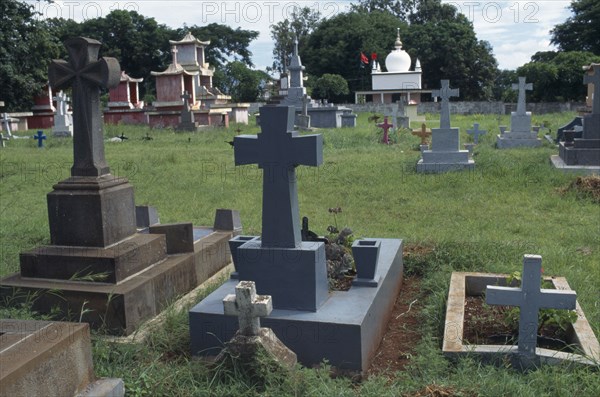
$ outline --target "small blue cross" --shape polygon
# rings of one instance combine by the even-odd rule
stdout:
[[[38,130],[36,135],[33,136],[34,139],[38,140],[38,148],[42,148],[44,147],[43,140],[46,140],[47,137],[44,135],[42,130]]]

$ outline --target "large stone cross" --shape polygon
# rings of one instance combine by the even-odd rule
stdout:
[[[382,139],[382,143],[387,144],[389,144],[389,135],[388,133],[389,129],[393,127],[393,124],[389,124],[388,122],[388,118],[386,115],[384,118],[384,122],[377,125],[378,127],[383,129],[384,134]]]
[[[118,61],[114,58],[105,57],[98,60],[98,54],[101,43],[92,39],[80,37],[66,40],[64,44],[69,54],[69,61],[53,60],[49,67],[49,79],[51,87],[58,90],[72,86],[73,124],[74,128],[73,135],[74,162],[71,172],[71,176],[90,176],[97,177],[109,174],[110,170],[105,160],[100,103],[100,88],[111,88],[117,86],[120,81],[121,71]]]
[[[584,84],[594,84],[593,96],[592,109],[592,114],[600,114],[600,65],[593,65],[594,74],[590,75],[588,74],[584,75]]]
[[[561,309],[575,309],[576,303],[576,293],[572,291],[547,289],[541,289],[541,274],[542,257],[537,255],[525,255],[523,261],[522,279],[520,288],[492,286],[486,286],[486,304],[518,306],[520,310],[518,342],[518,350],[520,355],[530,359],[535,357],[537,340],[539,310],[544,308]]]
[[[261,133],[257,135],[242,135],[234,137],[234,145],[235,165],[256,164],[263,170],[263,198],[261,247],[294,248],[299,246],[301,242],[296,174],[295,169],[298,165],[317,166],[323,163],[323,140],[321,134],[300,136],[293,128],[295,116],[295,108],[286,106],[265,106],[260,108],[261,122]]]
[[[424,123],[423,123],[420,129],[416,129],[412,130],[412,135],[417,136],[421,138],[421,145],[426,145],[429,143],[428,142],[427,138],[431,136],[431,130],[426,128],[426,124]]]
[[[441,105],[440,128],[443,129],[447,129],[451,128],[450,122],[450,118],[449,97],[459,97],[459,89],[451,89],[449,86],[449,80],[441,80],[441,89],[432,91],[432,96],[436,97],[440,97],[442,100]]]
[[[512,83],[512,90],[519,90],[518,97],[517,110],[517,114],[522,115],[526,113],[526,90],[533,91],[533,87],[532,83],[526,83],[526,77],[519,77],[519,83]]]
[[[475,145],[476,144],[478,144],[478,140],[480,135],[483,135],[487,133],[487,131],[485,130],[479,130],[479,123],[474,123],[473,125],[473,129],[465,131],[473,137]]]
[[[6,132],[8,137],[10,138],[12,137],[11,124],[12,119],[11,118],[7,113],[3,113],[3,117],[1,120],[3,127],[3,128]]]
[[[260,325],[260,317],[268,316],[273,311],[271,296],[265,295],[257,295],[254,281],[241,281],[235,288],[235,295],[231,294],[227,295],[223,300],[224,310],[224,315],[234,315],[238,316],[239,330],[240,334],[246,336],[255,336],[259,335]]]
[[[69,99],[66,94],[62,91],[61,91],[53,98],[57,103],[57,114],[61,116],[67,115],[68,111],[68,107],[67,104]]]

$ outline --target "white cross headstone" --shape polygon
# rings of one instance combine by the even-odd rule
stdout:
[[[441,104],[440,127],[442,129],[451,129],[450,120],[450,114],[449,99],[452,97],[459,97],[459,89],[451,89],[449,86],[449,80],[441,80],[441,88],[438,90],[433,90],[431,95],[435,97],[439,97],[442,99]]]
[[[265,295],[257,295],[254,281],[241,281],[235,288],[235,295],[231,294],[227,295],[223,301],[225,315],[238,315],[239,329],[240,334],[246,336],[255,336],[259,335],[260,325],[260,317],[268,316],[272,311],[272,301],[271,296]]]
[[[526,77],[519,77],[519,83],[512,84],[512,90],[519,90],[518,97],[517,110],[516,115],[526,115],[526,90],[530,91],[534,89],[532,83],[526,83]]]
[[[10,139],[12,137],[11,128],[11,118],[7,113],[3,113],[3,117],[1,120],[3,128],[3,129],[6,133],[8,138]]]
[[[538,327],[538,318],[539,310],[544,308],[561,309],[575,309],[576,303],[576,293],[572,291],[548,289],[541,289],[542,257],[538,255],[524,255],[521,287],[517,288],[493,286],[486,286],[486,304],[518,306],[520,310],[518,342],[518,352],[523,360],[530,361],[536,357],[536,351]]]
[[[487,133],[487,131],[485,130],[479,130],[479,123],[474,123],[473,125],[473,129],[469,130],[467,130],[467,134],[471,135],[473,137],[475,145],[476,144],[478,144],[478,140],[480,135],[483,135]]]

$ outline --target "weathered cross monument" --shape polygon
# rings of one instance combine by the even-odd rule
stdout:
[[[56,107],[56,112],[54,115],[54,124],[52,130],[54,137],[71,137],[73,134],[73,128],[72,115],[68,111],[68,103],[69,99],[63,91],[60,91],[54,98],[57,104]]]
[[[519,77],[519,82],[512,85],[512,89],[519,92],[516,112],[511,112],[511,131],[501,131],[501,134],[497,135],[497,148],[502,149],[506,148],[525,147],[539,147],[542,141],[537,137],[537,133],[532,131],[531,124],[531,112],[526,112],[526,91],[532,91],[534,86],[530,83],[526,83],[526,77]]]
[[[473,169],[475,165],[467,150],[459,150],[459,128],[451,128],[450,121],[450,112],[449,101],[450,97],[459,97],[459,89],[451,89],[449,85],[449,80],[441,80],[441,89],[432,91],[432,96],[441,97],[440,128],[432,128],[432,141],[430,150],[422,150],[422,157],[418,162],[416,168],[417,172],[426,173],[439,173],[456,170],[469,169]]]
[[[566,169],[585,170],[591,172],[600,173],[600,65],[593,65],[593,75],[584,74],[584,84],[593,84],[594,88],[593,94],[592,113],[587,115],[583,116],[583,131],[580,138],[576,138],[571,142],[565,141],[559,143],[559,155],[550,157],[556,168]]]
[[[56,184],[47,197],[51,245],[39,247],[20,254],[20,273],[0,279],[0,295],[5,296],[24,296],[35,290],[41,296],[33,303],[33,310],[49,314],[56,305],[64,317],[71,313],[96,327],[104,327],[106,331],[114,333],[131,333],[143,321],[159,313],[168,302],[196,286],[228,263],[227,241],[232,235],[231,231],[217,232],[212,229],[194,230],[190,224],[156,225],[137,231],[133,188],[127,179],[112,175],[105,159],[99,91],[99,87],[111,87],[119,83],[120,69],[118,61],[113,58],[97,58],[101,43],[95,40],[81,37],[67,40],[65,44],[70,61],[54,60],[49,67],[49,82],[55,90],[72,86],[74,131],[73,142],[74,161],[71,170],[71,177]],[[26,293],[18,294],[15,289]]]
[[[377,239],[379,252],[375,265],[376,273],[372,278],[380,282],[365,286],[353,286],[345,292],[328,291],[328,285],[324,242],[301,242],[301,233],[295,168],[299,165],[317,166],[322,163],[322,135],[299,135],[294,129],[295,107],[265,106],[260,109],[262,132],[255,136],[238,136],[234,138],[235,165],[256,164],[263,170],[263,194],[262,235],[258,238],[249,236],[237,240],[232,253],[238,277],[227,282],[189,311],[192,354],[217,355],[222,341],[229,340],[237,330],[235,319],[225,315],[222,300],[234,291],[238,280],[255,282],[257,293],[272,296],[274,311],[262,320],[263,325],[272,329],[280,340],[298,355],[298,360],[305,365],[319,364],[324,358],[337,367],[365,371],[379,343],[401,284],[402,274],[402,240]]]

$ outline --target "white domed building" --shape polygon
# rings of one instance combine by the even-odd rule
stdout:
[[[394,48],[385,59],[385,65],[386,71],[381,71],[378,62],[373,61],[372,70],[372,91],[359,91],[355,92],[355,103],[364,102],[388,104],[403,100],[405,104],[412,105],[417,105],[420,101],[420,94],[426,92],[431,92],[422,90],[421,78],[422,74],[420,63],[418,59],[415,62],[414,70],[410,70],[412,62],[410,55],[402,49],[402,44],[398,28],[397,36]]]

